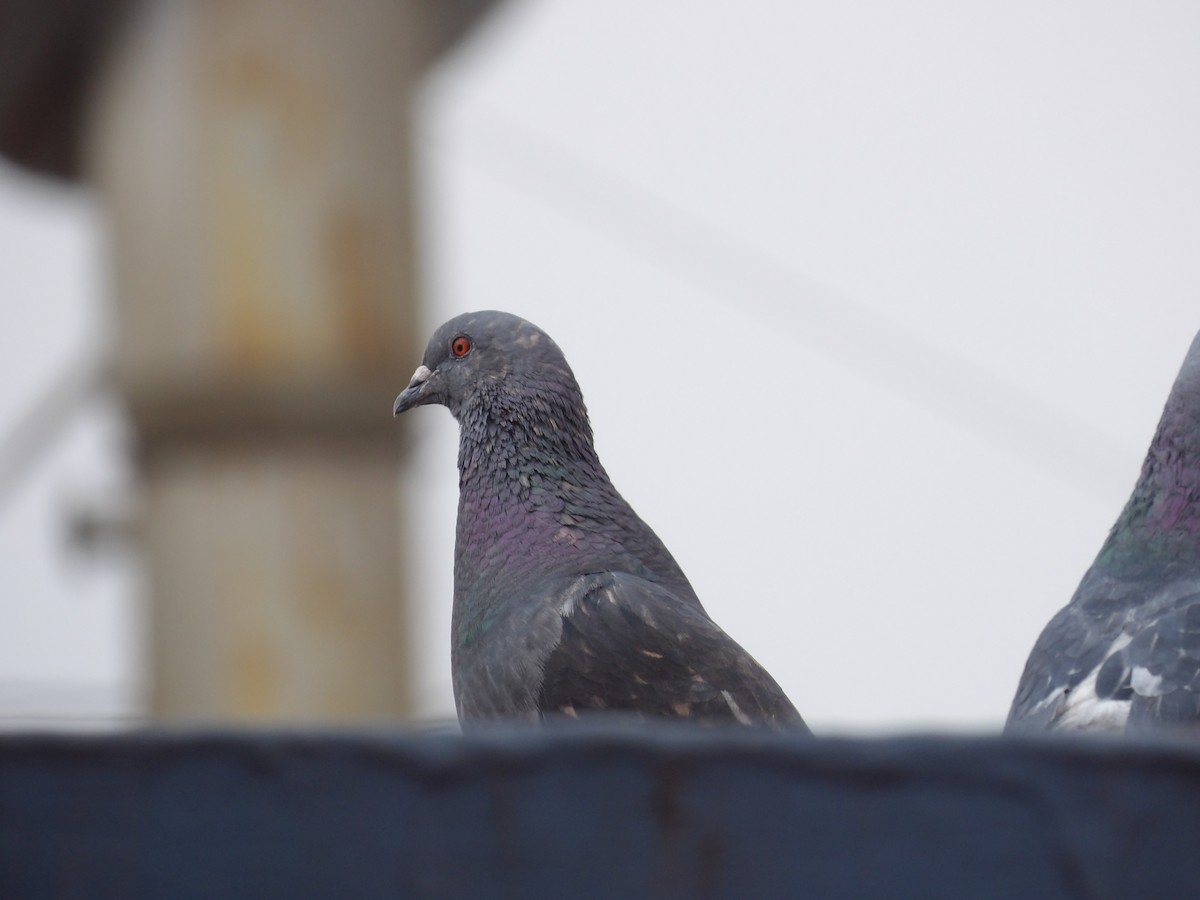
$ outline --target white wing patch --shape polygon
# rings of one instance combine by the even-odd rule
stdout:
[[[1121,634],[1113,642],[1104,658],[1066,697],[1053,725],[1054,729],[1069,730],[1092,730],[1120,732],[1124,730],[1131,709],[1131,700],[1102,699],[1097,696],[1095,688],[1098,674],[1105,661],[1131,642],[1131,635]],[[1039,708],[1058,699],[1063,694],[1061,690],[1053,693],[1039,704]]]
[[[734,717],[736,721],[743,725],[752,725],[752,720],[742,710],[728,690],[722,690],[721,694]]]
[[[1152,697],[1161,695],[1162,675],[1152,675],[1148,669],[1137,665],[1131,671],[1131,686],[1136,693],[1142,696]]]

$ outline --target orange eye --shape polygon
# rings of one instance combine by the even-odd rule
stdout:
[[[457,358],[463,357],[469,353],[472,348],[471,340],[465,336],[458,336],[452,341],[451,348],[452,355]]]

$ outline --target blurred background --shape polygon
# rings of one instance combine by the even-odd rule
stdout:
[[[102,728],[154,721],[422,723],[453,717],[448,645],[456,484],[456,426],[440,407],[392,420],[389,409],[437,324],[464,309],[504,308],[541,324],[564,349],[586,394],[601,456],[618,487],[675,553],[714,618],[771,670],[818,733],[999,729],[1027,653],[1045,621],[1068,600],[1131,489],[1167,392],[1200,320],[1200,55],[1200,7],[1185,2],[840,4],[426,0],[61,3],[9,2],[0,7],[0,554],[0,726]]]

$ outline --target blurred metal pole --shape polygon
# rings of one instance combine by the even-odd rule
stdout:
[[[400,552],[400,445],[389,407],[415,360],[409,101],[422,63],[436,54],[435,4],[378,0],[341,4],[287,0],[240,0],[233,2],[156,2],[142,8],[112,52],[91,110],[87,167],[110,212],[117,339],[116,375],[138,430],[144,486],[143,532],[149,565],[151,714],[159,717],[305,721],[399,718],[412,709]]]

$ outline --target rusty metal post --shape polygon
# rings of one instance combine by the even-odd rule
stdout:
[[[402,585],[398,442],[389,404],[412,368],[414,291],[408,103],[424,55],[416,3],[362,0],[349,7],[312,0],[148,3],[111,53],[89,126],[88,170],[110,213],[119,382],[138,431],[144,486],[143,528],[149,567],[149,662],[152,713],[158,717],[310,721],[400,718],[411,708]]]

